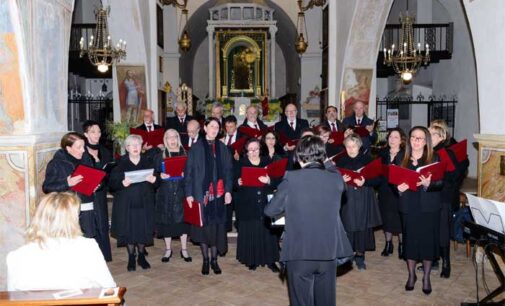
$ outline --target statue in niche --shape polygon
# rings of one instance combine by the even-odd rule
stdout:
[[[241,59],[241,58],[240,54],[234,54],[233,59],[233,64],[234,84],[234,89],[239,90],[247,90],[250,88],[249,84],[250,72],[249,65]]]
[[[171,83],[167,82],[166,81],[164,88],[165,93],[166,91],[166,102],[165,100],[166,106],[166,117],[170,117],[175,116],[174,109],[175,111],[175,106],[177,99],[177,98],[172,89]]]
[[[184,83],[182,83],[182,84],[177,90],[177,103],[184,103],[188,106],[187,111],[188,115],[193,115],[193,108],[192,93],[192,89],[189,87]]]

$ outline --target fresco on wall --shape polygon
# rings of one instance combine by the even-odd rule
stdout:
[[[19,65],[18,49],[9,9],[9,1],[0,1],[0,29],[0,135],[5,135],[18,134],[23,131],[24,115],[22,90]]]
[[[505,202],[505,149],[495,148],[488,148],[490,147],[481,149],[481,156],[480,160],[481,164],[480,178],[481,186],[481,197],[498,201]]]
[[[371,90],[371,82],[373,73],[373,69],[355,69],[349,68],[345,70],[344,76],[343,89],[343,93],[341,96],[341,110],[343,107],[345,117],[352,115],[352,106],[355,102],[360,101],[365,104],[365,110],[368,114],[368,109]]]
[[[143,66],[125,66],[116,66],[116,78],[118,82],[118,87],[120,105],[121,121],[124,121],[132,123],[141,123],[143,114],[141,110],[147,108],[146,94],[145,67]]]

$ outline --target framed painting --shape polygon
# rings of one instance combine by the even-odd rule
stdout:
[[[341,96],[341,109],[339,110],[346,118],[352,114],[352,107],[354,103],[359,101],[365,103],[365,113],[369,114],[368,113],[369,102],[371,90],[371,82],[373,75],[373,69],[359,69],[347,68],[344,73],[343,90]]]
[[[146,84],[145,67],[142,65],[118,65],[116,68],[116,77],[118,82],[119,102],[121,118],[121,121],[125,121],[134,124],[140,123],[142,120],[142,110],[147,108],[146,89]]]

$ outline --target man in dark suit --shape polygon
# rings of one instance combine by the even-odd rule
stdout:
[[[320,124],[329,128],[331,132],[344,132],[345,129],[343,124],[337,119],[338,115],[338,111],[336,107],[330,105],[329,107],[328,105],[325,112],[326,120]]]
[[[166,129],[175,129],[180,135],[182,144],[188,144],[187,126],[188,122],[194,118],[187,114],[187,105],[184,103],[177,103],[175,111],[176,111],[176,116],[172,117],[168,117],[166,120]]]
[[[181,144],[186,148],[191,148],[193,144],[195,144],[203,135],[200,129],[200,125],[198,121],[194,119],[193,119],[188,122],[187,127],[187,129],[188,137],[186,141]]]
[[[247,127],[259,130],[264,130],[268,128],[263,122],[262,120],[258,119],[258,110],[256,106],[254,105],[249,105],[246,110],[246,118],[242,124],[241,127]]]
[[[323,164],[326,158],[325,147],[321,139],[316,136],[306,136],[301,139],[296,148],[295,154],[302,168],[301,170],[286,172],[285,176],[271,202],[266,206],[264,211],[267,216],[273,217],[284,213],[286,222],[285,229],[285,236],[281,253],[281,261],[286,263],[290,301],[290,305],[336,305],[336,258],[351,256],[353,252],[340,218],[341,196],[345,189],[345,184],[342,177],[339,173],[325,170]]]
[[[346,129],[353,129],[355,127],[360,126],[365,127],[369,132],[369,136],[361,137],[363,142],[362,149],[365,152],[369,150],[370,146],[376,142],[378,136],[374,128],[374,121],[366,116],[365,111],[365,106],[363,102],[358,101],[353,104],[353,113],[351,116],[344,118],[342,122]],[[346,130],[346,135],[350,131]]]
[[[276,132],[285,136],[290,140],[295,140],[300,139],[303,130],[309,128],[308,120],[297,118],[297,108],[295,104],[290,103],[285,106],[285,117],[275,124],[275,130]],[[296,145],[284,145],[284,149],[291,152],[295,149]]]
[[[143,115],[143,124],[135,128],[149,132],[153,132],[155,130],[162,129],[164,128],[154,123],[154,112],[149,109],[145,109]],[[152,146],[145,143],[142,150],[147,151],[153,148],[152,147]],[[163,148],[163,144],[158,147]]]

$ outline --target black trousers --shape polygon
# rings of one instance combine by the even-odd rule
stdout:
[[[335,260],[321,261],[295,260],[297,261],[287,261],[286,265],[288,280],[288,286],[290,302],[290,306],[329,306],[336,305],[336,270],[337,266]]]

